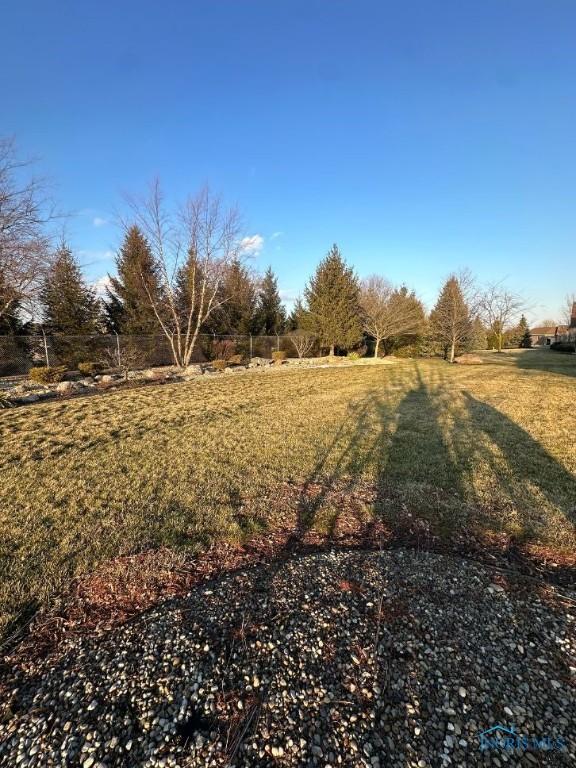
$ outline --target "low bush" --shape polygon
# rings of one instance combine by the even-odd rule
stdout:
[[[554,342],[550,345],[550,349],[556,351],[566,353],[575,353],[575,346],[573,342]]]
[[[284,350],[276,350],[272,352],[272,359],[275,363],[279,364],[283,362],[286,358],[288,353]]]
[[[416,344],[404,344],[406,345],[398,346],[393,348],[392,353],[394,357],[401,358],[409,358],[418,357],[420,353],[419,346]]]
[[[353,361],[358,360],[362,357],[358,351],[351,351],[347,353],[347,359]]]
[[[228,361],[237,353],[235,341],[223,339],[225,340],[221,340],[215,341],[212,346],[212,354],[215,359]]]
[[[67,370],[67,366],[41,366],[32,368],[29,373],[29,378],[35,382],[44,384],[61,382]]]
[[[212,367],[217,371],[222,371],[227,367],[228,363],[226,360],[221,359],[217,359],[217,360],[212,361]]]
[[[81,362],[77,364],[77,369],[85,376],[90,376],[98,372],[99,368],[97,364],[93,362]]]
[[[241,365],[243,361],[242,355],[240,354],[236,354],[229,358],[227,362],[231,365]]]

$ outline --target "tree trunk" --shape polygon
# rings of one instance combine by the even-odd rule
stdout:
[[[335,346],[333,343],[330,347],[330,351],[329,354],[330,356],[334,356],[335,354]]]
[[[497,335],[497,351],[500,352],[502,351],[502,340],[503,334],[499,333]]]
[[[449,362],[452,363],[454,362],[455,354],[455,340],[452,340],[449,356]]]
[[[376,340],[374,352],[374,358],[377,358],[378,356],[380,340],[379,338],[376,338]]]

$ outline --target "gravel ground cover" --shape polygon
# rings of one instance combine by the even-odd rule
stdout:
[[[355,766],[380,767],[573,765],[576,753],[576,647],[574,602],[505,578],[496,571],[457,557],[406,550],[382,552],[335,551],[289,557],[269,566],[250,567],[199,585],[185,597],[156,607],[123,626],[97,636],[70,639],[58,655],[8,673],[9,702],[0,725],[0,766],[81,766],[85,768],[124,766]],[[513,730],[517,741],[507,749],[496,730],[489,734],[491,749],[481,733],[497,725]]]

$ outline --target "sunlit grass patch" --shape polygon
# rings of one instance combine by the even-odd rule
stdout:
[[[443,537],[470,525],[567,550],[574,549],[575,471],[576,383],[570,358],[559,363],[551,352],[528,352],[500,357],[487,352],[484,366],[450,366],[440,361],[403,361],[388,365],[257,373],[109,393],[99,396],[0,411],[0,602],[4,624],[41,603],[70,578],[116,555],[164,545],[194,551],[217,539],[241,540],[266,526],[280,525],[282,513],[276,503],[278,488],[285,480],[320,486],[334,484],[352,490],[359,481],[373,486],[375,500],[362,514],[381,514],[392,527],[404,507]],[[320,493],[314,504],[302,507],[302,523],[329,532],[338,516],[338,498]]]

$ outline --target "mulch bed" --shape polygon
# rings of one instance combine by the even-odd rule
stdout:
[[[381,520],[365,518],[366,507],[374,501],[376,490],[368,484],[355,484],[354,489],[335,484],[311,483],[300,484],[285,482],[279,490],[274,502],[282,512],[283,524],[240,543],[216,542],[194,557],[164,547],[119,557],[102,564],[93,572],[75,579],[64,594],[57,597],[51,606],[40,611],[5,647],[4,664],[13,667],[56,653],[64,638],[111,630],[161,602],[186,595],[193,587],[222,573],[232,572],[251,565],[279,562],[293,555],[336,549],[380,550],[406,548],[443,554],[455,554],[484,564],[503,574],[507,580],[517,581],[519,589],[528,582],[532,590],[537,587],[542,594],[574,589],[576,582],[576,554],[569,556],[545,547],[518,543],[505,534],[466,530],[448,538],[435,535],[427,522],[409,513],[401,514],[393,529]],[[338,516],[331,531],[325,534],[302,524],[302,503],[314,505],[319,497],[324,501],[338,506]]]

